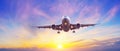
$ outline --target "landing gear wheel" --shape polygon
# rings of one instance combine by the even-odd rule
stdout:
[[[59,34],[61,32],[58,31],[57,33]]]
[[[72,32],[75,33],[75,31]]]

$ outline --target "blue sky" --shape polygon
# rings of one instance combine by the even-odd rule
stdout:
[[[94,49],[98,48],[105,49],[109,49],[104,51],[108,51],[110,49],[115,49],[119,48],[120,37],[120,22],[119,24],[120,18],[120,0],[18,0],[0,0],[0,46],[1,50],[3,47],[4,49],[9,48],[32,48],[34,47],[39,48],[43,48],[47,49],[52,48],[56,48],[57,45],[61,44],[67,48],[75,48],[76,50],[87,49]],[[89,24],[92,23],[99,24],[94,27],[80,28],[78,31],[77,29],[75,34],[72,33],[72,31],[67,32],[61,31],[61,34],[58,35],[55,30],[47,29],[37,29],[31,26],[46,25],[57,24],[61,24],[62,15],[63,16],[69,16],[71,20],[70,19],[71,23]],[[87,45],[91,47],[86,47]],[[114,46],[113,48],[110,46]],[[111,45],[109,44],[114,43]],[[72,44],[69,43],[73,42],[72,43]],[[83,40],[81,41],[78,40]],[[106,47],[104,48],[101,47]],[[108,45],[105,45],[106,44]],[[107,47],[109,48],[106,48]]]

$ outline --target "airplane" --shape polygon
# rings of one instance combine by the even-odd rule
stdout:
[[[62,31],[67,32],[69,32],[67,31],[72,30],[79,29],[80,27],[84,27],[93,26],[96,24],[78,24],[80,23],[75,24],[71,24],[68,16],[63,16],[62,23],[63,24],[56,25],[54,24],[46,26],[37,26],[37,28],[52,28],[54,30],[58,30],[57,34],[58,33],[60,33],[60,31],[64,30]],[[75,33],[75,31],[72,32]]]

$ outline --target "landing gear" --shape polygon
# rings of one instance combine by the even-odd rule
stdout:
[[[72,32],[75,33],[75,31]]]
[[[56,32],[59,34],[60,32],[61,31]]]

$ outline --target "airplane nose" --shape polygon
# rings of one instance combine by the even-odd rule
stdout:
[[[67,25],[66,21],[64,24],[65,25]]]
[[[68,16],[62,16],[62,19],[66,18],[66,19],[70,20],[70,17]]]

